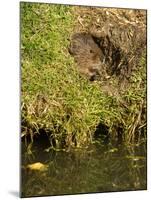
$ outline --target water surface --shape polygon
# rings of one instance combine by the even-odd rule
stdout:
[[[87,149],[79,149],[69,152],[56,152],[52,150],[46,153],[41,147],[35,146],[33,150],[33,154],[29,156],[24,150],[24,146],[23,144],[22,159],[22,197],[53,195],[70,194],[89,193],[104,192],[117,191],[138,190],[142,190],[146,189],[147,185],[146,180],[146,143],[141,144],[132,146],[116,145],[107,144],[109,145],[97,144],[92,145]],[[38,162],[42,163],[44,166],[48,167],[44,170],[27,170],[26,166]]]

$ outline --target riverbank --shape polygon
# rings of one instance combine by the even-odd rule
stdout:
[[[146,59],[146,46],[142,50],[141,57],[137,57],[137,67],[132,72],[126,87],[117,94],[115,88],[119,91],[119,80],[115,76],[111,77],[107,84],[103,82],[91,82],[84,77],[79,75],[74,61],[68,50],[72,33],[76,31],[87,31],[92,23],[96,21],[99,24],[97,12],[95,14],[94,9],[81,9],[81,14],[77,11],[77,7],[58,5],[27,3],[21,3],[21,78],[22,82],[21,91],[21,112],[22,116],[21,123],[21,129],[22,139],[26,141],[26,138],[29,138],[28,148],[40,134],[47,134],[50,144],[53,149],[63,149],[69,151],[71,147],[85,147],[94,142],[94,137],[96,134],[99,138],[105,132],[107,136],[115,140],[121,138],[124,143],[134,143],[139,142],[139,138],[146,137]]]

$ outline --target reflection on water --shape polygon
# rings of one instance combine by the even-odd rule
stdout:
[[[47,152],[42,151],[39,147],[35,147],[34,152],[32,156],[27,156],[23,149],[22,154],[22,197],[37,196],[66,194],[85,193],[105,192],[110,191],[116,191],[137,190],[146,189],[147,185],[146,180],[146,146],[144,143],[138,146],[132,146],[124,147],[123,145],[119,145],[115,147],[111,145],[93,145],[87,149],[83,149],[77,150],[73,152],[57,152],[53,151]],[[46,170],[33,170],[27,169],[26,165],[27,166],[39,162],[45,166],[47,166]]]

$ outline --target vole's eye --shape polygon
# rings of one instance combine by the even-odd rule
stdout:
[[[89,80],[92,81],[94,81],[96,78],[96,76],[94,75],[92,75]]]
[[[93,53],[93,51],[94,50],[90,49],[90,53]]]

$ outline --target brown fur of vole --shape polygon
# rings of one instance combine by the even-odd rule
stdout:
[[[102,71],[102,64],[104,56],[101,49],[99,47],[95,42],[93,38],[90,34],[86,33],[74,33],[71,39],[71,43],[69,49],[70,54],[73,56],[77,64],[79,72],[87,76],[90,80],[94,80],[100,78]]]

